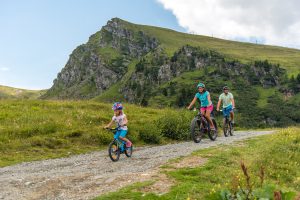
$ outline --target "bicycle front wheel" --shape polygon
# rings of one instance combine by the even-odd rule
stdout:
[[[223,122],[223,132],[225,137],[228,137],[229,136],[230,128],[228,121],[228,120],[226,117]]]
[[[193,140],[195,143],[199,143],[201,141],[203,133],[202,135],[202,132],[200,126],[200,120],[199,120],[196,118],[194,118],[191,123],[190,132],[191,132],[191,136]]]
[[[215,119],[212,119],[213,125],[214,123],[215,130],[209,130],[208,133],[209,138],[213,141],[216,140],[218,133],[217,123],[216,123]]]
[[[117,141],[113,140],[115,141],[112,141],[109,145],[108,151],[110,159],[114,162],[118,161],[120,156],[120,150],[118,146]]]

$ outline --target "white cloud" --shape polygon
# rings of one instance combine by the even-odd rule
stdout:
[[[10,69],[6,67],[0,67],[0,71],[9,71]]]
[[[300,0],[288,0],[286,1],[278,0],[198,0],[156,0],[163,5],[165,9],[170,10],[176,17],[180,26],[186,28],[188,32],[194,32],[198,34],[218,37],[227,39],[253,41],[254,40],[262,41],[267,44],[286,46],[300,48]]]

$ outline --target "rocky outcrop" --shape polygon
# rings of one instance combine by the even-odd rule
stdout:
[[[113,20],[108,21],[107,25],[102,28],[101,33],[100,44],[99,42],[100,47],[105,47],[109,46],[120,51],[125,54],[135,57],[139,57],[145,54],[154,49],[158,46],[158,42],[156,38],[148,36],[147,34],[140,30],[134,30],[129,27],[134,25],[117,18],[111,19]]]
[[[53,85],[43,97],[44,98],[65,98],[86,99],[94,97],[100,94],[109,88],[115,83],[119,81],[127,71],[128,66],[132,59],[141,57],[158,46],[158,41],[154,38],[149,36],[145,33],[137,29],[134,25],[117,18],[114,18],[107,23],[100,31],[91,36],[87,43],[79,46],[73,51],[67,63],[54,81]]]

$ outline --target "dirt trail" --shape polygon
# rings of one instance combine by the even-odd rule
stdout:
[[[271,131],[241,131],[235,133],[235,136],[225,138],[220,136],[216,141],[204,140],[197,144],[193,142],[184,142],[160,146],[135,148],[132,158],[126,158],[125,155],[121,155],[120,160],[113,163],[109,158],[106,150],[64,158],[24,163],[8,167],[0,168],[0,199],[10,200],[21,199],[89,199],[111,191],[114,191],[122,187],[138,181],[148,180],[158,172],[158,167],[167,162],[168,160],[182,156],[186,156],[196,150],[202,149],[218,145],[230,143],[261,135],[274,133]]]

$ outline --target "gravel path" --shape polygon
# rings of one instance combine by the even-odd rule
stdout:
[[[122,187],[137,181],[143,181],[143,175],[152,171],[169,160],[175,158],[188,155],[194,151],[222,144],[229,144],[233,142],[261,135],[274,133],[272,131],[243,131],[239,132],[235,132],[235,136],[226,138],[220,137],[214,142],[206,139],[197,144],[193,142],[184,142],[160,146],[135,148],[132,158],[127,158],[121,154],[120,161],[113,163],[109,158],[106,150],[64,158],[24,163],[12,166],[0,168],[0,199],[10,200],[17,199],[90,199],[99,195],[110,191],[114,191]]]

